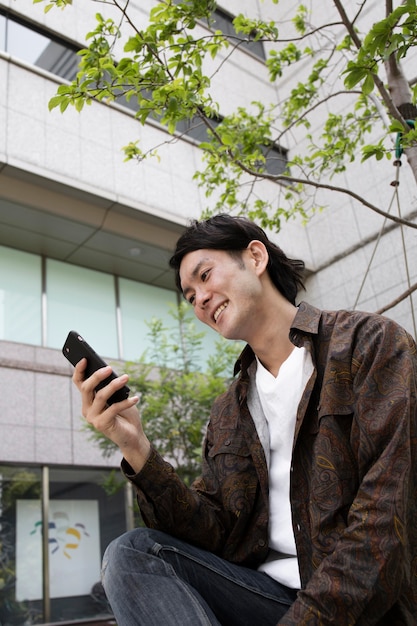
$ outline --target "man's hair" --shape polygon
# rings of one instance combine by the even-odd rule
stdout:
[[[304,267],[304,261],[289,259],[280,248],[269,240],[264,230],[248,219],[243,217],[221,214],[202,221],[193,220],[178,240],[175,251],[169,262],[170,266],[174,269],[177,288],[181,293],[180,268],[182,260],[188,253],[202,249],[224,250],[234,256],[240,256],[252,240],[260,240],[265,246],[269,255],[267,270],[274,285],[287,300],[294,304],[299,288],[304,288],[302,279]]]

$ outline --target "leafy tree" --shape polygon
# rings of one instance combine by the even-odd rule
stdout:
[[[139,405],[146,434],[164,457],[171,461],[185,482],[190,483],[200,471],[202,438],[214,399],[225,390],[232,372],[234,362],[241,348],[241,344],[228,341],[221,338],[217,341],[214,354],[209,357],[204,372],[197,368],[197,358],[202,352],[201,347],[204,333],[197,332],[194,319],[187,304],[183,302],[171,314],[177,323],[176,330],[168,330],[158,318],[151,320],[148,325],[152,349],[144,353],[137,363],[128,364],[126,370],[130,376],[129,385],[134,393],[138,393],[141,398]],[[111,455],[115,449],[114,444],[101,434],[88,427],[92,432],[105,457]]]
[[[180,123],[201,124],[207,129],[207,140],[201,143],[205,166],[194,176],[211,200],[211,211],[226,210],[245,213],[266,227],[278,230],[283,219],[300,214],[305,218],[316,208],[315,189],[330,189],[346,194],[388,219],[413,228],[417,225],[380,208],[356,191],[356,181],[351,179],[349,189],[336,183],[354,159],[390,159],[394,153],[397,163],[404,154],[417,181],[417,143],[416,114],[417,78],[406,76],[402,65],[413,54],[417,41],[417,15],[416,0],[376,2],[372,0],[361,0],[348,6],[340,0],[329,0],[323,13],[321,2],[309,9],[300,1],[281,0],[279,4],[293,15],[281,28],[275,21],[262,21],[241,13],[234,18],[234,34],[225,34],[217,29],[213,12],[216,6],[213,0],[163,0],[153,4],[146,27],[135,23],[129,0],[107,0],[101,3],[114,12],[98,13],[96,26],[87,35],[88,47],[80,51],[79,73],[71,85],[61,85],[50,102],[50,108],[59,107],[62,112],[71,104],[80,110],[95,99],[102,102],[121,100],[134,107],[138,121],[144,125],[151,117],[165,125],[174,138],[178,136]],[[280,102],[253,101],[250,107],[240,107],[228,116],[220,117],[219,103],[213,99],[211,85],[213,78],[240,48],[261,41],[267,46],[266,66],[271,82],[280,82]],[[286,171],[273,176],[266,166],[275,146],[302,128],[310,146],[301,152],[292,149]],[[283,183],[278,205],[269,201],[258,187],[265,179]],[[156,146],[147,152],[133,139],[125,148],[126,159],[143,159],[156,154]],[[73,0],[32,0],[47,3],[44,10],[71,5]],[[366,18],[368,7],[382,17],[369,28]],[[318,127],[312,123],[319,110],[323,124]],[[265,0],[265,4],[278,4],[278,0]],[[284,78],[289,90],[284,93]],[[302,75],[299,83],[293,78]]]
[[[260,179],[270,179],[318,186],[323,174],[331,175],[344,170],[348,161],[355,159],[361,146],[363,158],[391,158],[392,146],[387,140],[392,133],[400,132],[402,145],[417,180],[417,156],[415,120],[416,78],[412,89],[399,63],[417,46],[417,10],[415,0],[406,0],[395,8],[393,0],[385,0],[385,18],[374,24],[367,34],[358,31],[361,15],[372,0],[363,0],[355,6],[351,17],[340,0],[331,0],[335,21],[329,22],[321,18],[318,26],[312,26],[314,17],[302,3],[295,3],[291,33],[287,25],[282,39],[278,26],[240,14],[233,20],[235,35],[226,35],[218,30],[203,35],[198,22],[212,25],[216,2],[204,0],[166,0],[158,3],[151,9],[147,29],[138,28],[129,14],[129,2],[107,0],[106,4],[118,8],[123,18],[122,22],[97,13],[97,27],[86,35],[91,45],[80,52],[80,71],[72,85],[61,85],[49,108],[60,107],[62,112],[71,104],[80,110],[94,99],[108,101],[124,98],[137,104],[136,118],[143,124],[152,116],[174,133],[180,121],[200,119],[209,131],[209,140],[203,143],[207,167],[196,175],[209,194],[221,183],[225,190],[218,202],[218,207],[251,209],[273,228],[279,223],[279,213],[271,216],[266,201],[250,204],[247,198],[239,198],[238,190],[245,175]],[[299,65],[310,59],[310,73],[279,103],[253,102],[252,112],[242,107],[218,123],[219,106],[210,93],[211,77],[221,68],[226,53],[229,59],[238,48],[252,41],[274,42],[266,61],[271,82],[290,74],[297,74]],[[293,126],[302,125],[311,132],[310,115],[318,108],[339,97],[345,97],[347,92],[354,96],[347,112],[339,115],[323,112],[325,123],[319,136],[311,135],[310,153],[291,158],[287,172],[273,176],[265,168],[265,149],[280,141]],[[364,145],[376,122],[385,128],[384,136],[375,144]],[[133,142],[124,148],[128,158],[146,158],[138,144]],[[208,58],[217,59],[218,65],[210,76],[204,73],[204,61]],[[72,4],[72,0],[49,0],[45,10]],[[297,206],[280,211],[285,215],[301,208]],[[118,54],[121,45],[114,45],[120,38],[123,43],[123,55]],[[341,27],[345,30],[345,37],[340,36]],[[340,74],[345,80],[334,80]]]

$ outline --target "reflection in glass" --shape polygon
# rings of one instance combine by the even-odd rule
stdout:
[[[118,470],[72,469],[50,468],[49,499],[45,502],[46,494],[42,492],[42,474],[40,468],[0,466],[0,625],[29,626],[50,621],[108,618],[110,611],[100,580],[101,559],[105,549],[112,539],[123,533],[132,523],[127,514],[125,504],[125,482]],[[49,565],[49,580],[45,599],[43,593],[43,565],[46,558]],[[48,527],[47,542],[42,541],[43,527],[42,510],[47,511]]]
[[[2,466],[0,470],[0,578],[1,585],[0,594],[0,623],[20,625],[42,623],[43,619],[43,604],[41,598],[33,600],[18,599],[16,595],[18,562],[17,555],[17,528],[18,524],[17,503],[30,502],[34,500],[40,502],[41,492],[41,469],[20,467],[16,468]]]
[[[124,500],[124,480],[118,470],[108,471],[91,469],[72,469],[50,468],[49,534],[50,576],[50,614],[52,622],[67,620],[107,617],[111,612],[100,582],[100,573],[102,556],[109,542],[125,531],[127,526]]]
[[[25,27],[10,19],[8,19],[7,30],[7,52],[12,55],[17,57],[29,63],[36,65],[36,61],[48,45],[49,39],[35,31]]]
[[[73,47],[57,41],[8,17],[0,15],[0,49],[21,60],[46,70],[70,81],[75,77],[79,60]]]

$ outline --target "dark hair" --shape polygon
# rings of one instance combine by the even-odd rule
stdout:
[[[304,288],[302,278],[304,267],[304,261],[289,259],[280,248],[269,240],[263,229],[248,219],[243,217],[221,214],[202,221],[193,220],[177,242],[175,251],[169,262],[170,266],[175,270],[176,285],[181,292],[181,287],[179,271],[181,263],[185,255],[193,251],[201,249],[210,249],[223,250],[233,254],[240,253],[247,248],[248,244],[253,240],[259,240],[265,245],[269,255],[267,269],[270,277],[275,286],[286,299],[295,304],[296,296],[299,288]]]

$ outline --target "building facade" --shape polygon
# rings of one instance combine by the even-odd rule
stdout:
[[[0,625],[70,621],[108,613],[99,585],[101,556],[108,542],[134,523],[132,494],[128,486],[117,489],[120,455],[104,458],[83,427],[79,395],[71,383],[72,369],[60,352],[69,329],[77,330],[106,358],[118,365],[137,359],[149,346],[146,323],[155,316],[172,326],[169,308],[178,301],[168,261],[175,242],[188,220],[199,217],[207,201],[192,177],[202,158],[197,139],[191,133],[174,141],[158,122],[140,126],[127,106],[93,103],[81,112],[48,110],[48,103],[59,85],[75,75],[78,49],[85,45],[85,35],[95,22],[96,2],[76,2],[64,12],[55,9],[46,13],[30,0],[0,0],[0,256]],[[304,259],[308,270],[306,298],[319,307],[377,309],[407,288],[400,239],[407,237],[408,262],[414,282],[417,275],[417,243],[415,231],[403,233],[398,226],[386,228],[380,215],[365,211],[348,195],[336,198],[330,191],[322,191],[322,203],[332,208],[314,216],[306,227],[297,219],[286,224],[275,240],[291,256]],[[212,85],[225,113],[252,101],[254,92],[267,101],[279,101],[279,87],[269,82],[261,50],[241,50]],[[388,208],[393,165],[357,164],[357,177],[377,203]],[[159,147],[159,161],[125,162],[122,147],[138,137],[145,148]],[[408,219],[416,219],[415,183],[408,172],[403,172],[400,187]],[[249,14],[254,3],[237,0],[218,7],[218,19],[227,21],[247,6]],[[285,6],[256,2],[258,15],[285,22]],[[388,313],[413,333],[410,303],[405,301]],[[139,24],[145,24],[153,0],[130,3]],[[307,140],[301,130],[294,129],[292,137],[298,148]],[[278,186],[265,182],[264,193],[274,198]],[[205,346],[209,352],[215,339],[208,330]],[[41,532],[48,521],[49,535]],[[289,154],[294,146],[284,145]]]

